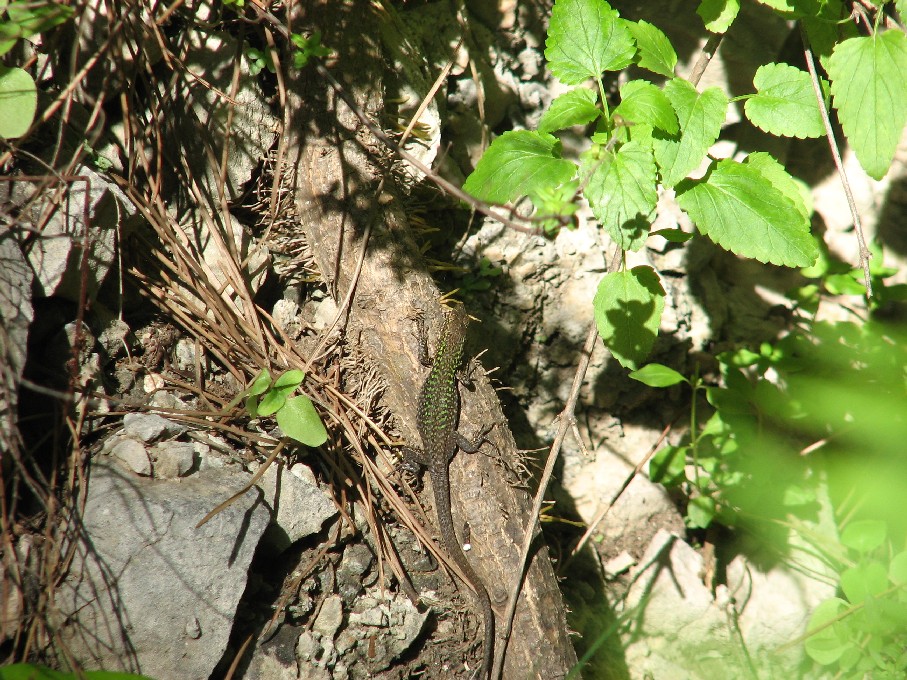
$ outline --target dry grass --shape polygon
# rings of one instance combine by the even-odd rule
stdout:
[[[375,504],[381,498],[428,546],[431,540],[384,472],[393,467],[392,442],[385,433],[386,414],[377,406],[382,383],[372,372],[344,364],[337,344],[346,309],[322,336],[303,328],[301,339],[291,338],[255,301],[256,254],[276,255],[283,278],[316,280],[307,245],[294,235],[284,139],[279,122],[271,147],[261,149],[259,180],[241,191],[230,184],[229,160],[246,133],[235,124],[241,79],[248,67],[242,56],[242,38],[250,38],[280,54],[268,29],[247,24],[218,2],[208,23],[238,38],[229,60],[220,52],[217,71],[229,73],[228,86],[219,88],[188,65],[193,47],[185,29],[195,18],[199,3],[136,4],[110,0],[101,5],[84,0],[74,5],[75,20],[48,34],[24,62],[50,95],[30,132],[1,151],[0,160],[10,180],[32,175],[30,204],[39,208],[34,224],[24,224],[19,210],[0,215],[28,252],[92,158],[92,149],[104,150],[114,163],[105,178],[118,186],[141,218],[142,226],[129,234],[119,233],[117,257],[121,260],[120,292],[135,284],[163,318],[177,325],[200,349],[192,380],[171,376],[167,388],[195,396],[200,409],[156,411],[196,428],[215,431],[250,448],[263,461],[287,444],[248,429],[242,410],[228,408],[229,396],[211,382],[212,376],[232,376],[232,385],[244,385],[264,368],[275,374],[295,367],[307,373],[302,388],[317,406],[331,436],[321,451],[321,465],[344,517],[352,499],[362,501],[369,527],[382,552],[379,570],[390,569],[404,585],[408,582]],[[85,495],[90,456],[88,442],[102,434],[110,413],[94,407],[100,395],[94,386],[80,384],[75,356],[64,389],[41,392],[55,408],[48,441],[27,444],[15,413],[6,413],[0,483],[0,548],[5,576],[0,591],[0,629],[4,661],[68,659],[69,654],[55,632],[61,624],[54,605],[54,591],[65,575],[75,547],[75,527]],[[90,313],[87,257],[83,259],[78,321]],[[278,122],[287,120],[280,69],[272,82]],[[235,237],[236,214],[241,214],[252,237],[244,251]],[[2,386],[9,398],[27,386],[6,369]],[[213,104],[223,127],[211,129],[196,113]],[[86,220],[78,237],[87,243],[97,227]],[[289,583],[282,601],[299,585]]]

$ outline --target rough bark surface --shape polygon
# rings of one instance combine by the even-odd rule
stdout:
[[[348,293],[370,219],[373,225],[349,314],[345,339],[350,350],[374,362],[386,385],[383,398],[404,436],[411,442],[419,441],[415,427],[416,401],[425,372],[419,362],[412,313],[423,311],[431,328],[437,319],[439,294],[418,251],[397,200],[381,207],[375,194],[382,175],[372,158],[378,147],[358,120],[316,75],[308,72],[288,85],[292,118],[287,130],[298,212],[322,274],[340,304]],[[481,454],[457,454],[450,469],[453,512],[458,527],[468,523],[473,547],[469,557],[489,591],[501,630],[507,590],[516,572],[519,548],[529,517],[530,500],[524,489],[514,487],[504,470],[511,469],[520,456],[505,421],[497,395],[483,375],[473,391],[464,390],[459,430],[469,436],[485,423],[498,423],[489,436],[499,453],[486,445]],[[545,546],[533,552],[507,650],[504,677],[563,677],[577,660],[567,635],[565,608]],[[336,5],[307,8],[306,19],[333,29],[323,40],[334,47],[339,59],[330,69],[371,117],[381,110],[382,57],[377,28],[380,19],[366,2],[357,2],[340,10]],[[312,19],[319,11],[332,18],[330,22]],[[388,180],[384,190],[394,191]]]

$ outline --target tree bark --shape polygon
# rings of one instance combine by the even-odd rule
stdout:
[[[290,119],[287,133],[289,166],[295,170],[295,203],[321,273],[340,306],[348,293],[370,219],[373,223],[349,313],[345,336],[346,350],[372,361],[386,384],[382,398],[407,441],[419,442],[416,426],[416,402],[425,372],[419,361],[412,313],[422,311],[431,329],[439,317],[439,293],[416,246],[399,201],[379,201],[375,194],[382,175],[375,158],[389,155],[311,67],[287,84]],[[450,468],[453,514],[458,527],[468,523],[473,547],[468,556],[490,593],[500,633],[507,592],[517,571],[519,547],[530,518],[530,500],[525,490],[512,485],[501,470],[513,469],[520,456],[503,415],[497,395],[484,375],[477,376],[475,390],[461,390],[463,401],[459,430],[468,437],[490,422],[498,423],[489,435],[499,454],[486,445],[479,454],[456,454]],[[522,589],[504,669],[504,678],[561,678],[577,661],[568,637],[564,605],[544,544],[533,554]],[[382,17],[367,0],[344,3],[307,3],[295,19],[293,30],[321,30],[323,42],[337,54],[329,69],[375,122],[382,107],[383,57],[378,27]]]

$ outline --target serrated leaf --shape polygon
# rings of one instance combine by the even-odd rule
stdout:
[[[699,230],[721,246],[739,255],[765,262],[793,267],[809,266],[818,258],[818,248],[809,231],[809,222],[801,213],[791,199],[774,186],[756,169],[728,159],[715,164],[703,180],[682,182],[677,188],[677,199],[680,206],[693,220]]]
[[[616,152],[605,152],[603,158],[597,158],[601,150],[596,148],[582,157],[582,174],[591,173],[584,192],[595,216],[611,237],[623,250],[638,250],[647,238],[651,219],[657,200],[655,161],[651,149],[636,142],[628,142]]]
[[[310,399],[304,395],[300,395],[287,400],[283,408],[277,412],[276,419],[278,424],[285,435],[310,447],[316,447],[324,444],[327,439],[328,435],[323,423],[318,413]]]
[[[649,266],[639,266],[627,271],[622,271],[606,274],[602,279],[593,300],[594,314],[599,334],[614,356],[625,367],[635,370],[638,363],[644,360],[651,350],[658,332],[663,311],[665,294],[657,274]]]
[[[637,22],[625,22],[626,26],[635,40],[639,51],[638,65],[650,71],[670,78],[674,76],[674,69],[677,63],[677,55],[667,36],[660,29],[649,23],[641,20]]]
[[[0,66],[0,137],[7,139],[17,138],[25,134],[31,125],[37,108],[37,89],[34,81],[28,73],[22,69]]]
[[[773,135],[802,138],[810,138],[821,137],[825,132],[824,127],[809,74],[790,65],[777,63],[769,63],[760,67],[755,74],[754,83],[758,93],[746,100],[744,107],[745,112],[750,121],[759,128]]]
[[[823,665],[829,665],[836,662],[851,644],[849,640],[849,633],[839,619],[841,615],[848,607],[848,603],[839,598],[831,598],[820,603],[815,609],[810,617],[807,629],[808,636],[804,645],[806,653],[816,662]]]
[[[663,184],[668,187],[673,186],[698,167],[710,147],[717,138],[725,118],[727,106],[727,97],[716,86],[700,93],[688,82],[680,79],[674,79],[665,84],[664,91],[677,114],[680,130],[678,135],[659,137],[654,140],[655,157],[661,170]]]
[[[617,71],[631,64],[637,50],[632,37],[619,16],[604,0],[558,0],[553,8],[549,25],[545,54],[551,72],[565,84],[576,85],[589,78],[599,78],[604,71]]]
[[[563,94],[554,100],[539,121],[537,128],[540,133],[547,133],[568,128],[577,125],[586,124],[596,119],[602,113],[596,105],[597,95],[595,91],[584,88],[577,88]]]
[[[463,189],[481,200],[504,203],[521,196],[533,193],[539,186],[558,186],[573,178],[576,168],[573,162],[560,158],[560,144],[554,136],[545,133],[524,130],[507,132],[494,140],[464,184]]]
[[[828,72],[832,81],[831,90],[842,127],[864,170],[875,179],[880,180],[887,174],[907,118],[907,36],[896,29],[868,37],[852,38],[837,44],[828,62]]]
[[[640,80],[634,80],[626,83],[620,88],[621,100],[620,104],[615,108],[614,113],[635,124],[648,124],[671,135],[677,133],[679,129],[677,116],[669,100],[662,90],[651,83]]]
[[[707,30],[713,33],[722,34],[726,32],[735,19],[740,9],[740,5],[739,0],[702,0],[697,10],[697,14],[701,17]]]
[[[841,544],[853,549],[862,554],[868,553],[882,545],[887,536],[887,524],[880,520],[859,520],[848,523],[841,533]]]
[[[779,162],[766,152],[754,152],[747,157],[744,162],[747,166],[757,169],[772,185],[791,200],[804,219],[809,219],[812,212],[811,205],[807,205],[807,201],[811,201],[812,196],[809,188],[790,175]]]
[[[667,387],[684,382],[688,382],[684,376],[675,370],[660,364],[655,363],[648,364],[640,369],[629,374],[630,378],[641,382],[651,387]]]

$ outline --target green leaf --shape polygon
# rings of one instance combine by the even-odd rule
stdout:
[[[684,243],[694,237],[693,233],[683,231],[682,229],[677,228],[675,229],[663,229],[651,232],[651,236],[659,236],[672,243]]]
[[[709,496],[696,496],[690,500],[687,506],[686,523],[690,528],[706,528],[710,525],[716,514],[717,510],[717,505],[715,499]]]
[[[654,144],[655,156],[661,171],[663,185],[668,187],[673,186],[698,167],[705,156],[709,148],[717,138],[724,121],[728,102],[723,92],[715,86],[700,94],[689,82],[679,79],[674,79],[665,84],[664,91],[676,112],[680,127],[679,135],[656,137]]]
[[[573,178],[576,168],[573,162],[560,158],[560,144],[556,138],[549,134],[523,130],[507,132],[494,140],[464,184],[463,189],[481,200],[503,203],[524,195],[531,194],[539,187],[560,185]]]
[[[247,403],[247,409],[251,414],[254,410],[257,414],[257,417],[268,417],[281,409],[285,405],[287,397],[286,393],[276,390],[270,390],[263,396],[257,406],[250,408],[251,404]]]
[[[625,25],[635,40],[639,51],[638,66],[671,79],[674,75],[674,69],[677,63],[677,55],[669,40],[662,31],[650,23],[641,20],[637,22],[626,21]]]
[[[678,447],[668,444],[654,455],[649,466],[649,477],[653,482],[668,485],[676,485],[681,483],[685,480],[686,460],[688,452],[688,447]]]
[[[840,574],[840,583],[843,593],[851,603],[858,604],[869,598],[877,597],[885,591],[889,585],[886,567],[880,563],[873,561],[847,569]]]
[[[864,295],[866,292],[865,285],[861,280],[857,280],[849,273],[843,274],[830,274],[826,276],[823,282],[825,287],[828,292],[834,295]]]
[[[852,38],[837,44],[828,62],[828,71],[832,82],[831,89],[841,125],[857,157],[867,174],[879,181],[888,172],[907,117],[907,35],[896,29],[869,37]]]
[[[589,78],[598,79],[605,70],[617,71],[632,63],[636,50],[633,38],[615,10],[603,0],[557,0],[552,11],[546,43],[545,55],[551,72],[565,84],[576,85]]]
[[[841,532],[841,543],[845,546],[853,549],[862,554],[870,552],[883,544],[887,536],[887,525],[884,521],[876,520],[857,520],[848,524]]]
[[[697,10],[697,14],[702,18],[706,29],[712,33],[721,34],[725,33],[736,18],[740,8],[740,4],[739,0],[702,0]]]
[[[807,16],[800,20],[805,29],[813,53],[819,60],[824,69],[829,72],[828,61],[835,47],[840,43],[849,38],[859,37],[859,30],[855,22],[847,20],[849,14],[843,11],[841,0],[835,0],[831,2],[826,2],[818,16],[813,17]]]
[[[244,406],[250,418],[256,418],[260,417],[259,410],[259,397],[256,395],[247,395]]]
[[[690,215],[699,230],[721,246],[739,255],[779,265],[798,267],[811,265],[818,258],[818,247],[809,232],[809,223],[791,199],[773,185],[758,169],[730,160],[717,162],[703,180],[686,181],[677,187],[677,199],[681,208]]]
[[[840,598],[831,598],[820,603],[812,613],[807,628],[808,635],[811,631],[818,631],[809,635],[804,645],[806,653],[816,662],[823,665],[829,665],[835,663],[852,644],[849,640],[849,632],[842,622],[836,620],[848,607],[848,603]]]
[[[657,203],[656,170],[652,149],[637,142],[628,142],[616,152],[602,152],[601,147],[595,147],[582,158],[582,174],[591,173],[584,192],[595,216],[611,237],[623,250],[638,250],[647,238],[652,214]]]
[[[328,437],[327,432],[317,411],[309,398],[304,395],[300,395],[287,400],[284,406],[277,412],[276,419],[278,424],[285,435],[310,447],[316,447],[324,444]]]
[[[614,111],[614,115],[619,115],[628,121],[638,124],[649,124],[671,135],[677,133],[679,129],[677,117],[670,101],[661,89],[650,83],[640,80],[634,80],[626,83],[620,88],[621,101]]]
[[[579,185],[579,181],[573,180],[557,187],[547,186],[540,187],[529,197],[536,209],[535,219],[540,220],[539,226],[550,234],[554,234],[563,225],[570,227],[570,217],[575,214],[578,207],[575,202]],[[499,273],[504,270],[498,269]]]
[[[297,369],[293,369],[285,372],[274,381],[274,389],[283,390],[289,388],[289,391],[293,391],[300,386],[306,374],[301,370]]]
[[[811,205],[807,205],[807,201],[811,201],[811,192],[805,184],[792,177],[776,159],[766,152],[753,152],[745,159],[744,164],[758,170],[767,181],[792,201],[798,211],[804,219],[809,220],[812,210]]]
[[[74,11],[72,7],[56,2],[35,3],[30,0],[11,2],[6,8],[9,22],[18,26],[20,37],[26,38],[36,34],[44,32],[66,21],[73,15]]]
[[[269,372],[267,369],[263,369],[255,378],[248,389],[248,394],[250,395],[257,396],[265,393],[271,385],[271,377]]]
[[[0,137],[7,139],[13,139],[22,136],[31,126],[37,107],[37,89],[34,81],[27,72],[19,68],[0,66]]]
[[[746,100],[744,108],[747,116],[752,123],[768,133],[780,136],[803,138],[821,137],[825,132],[824,127],[809,74],[790,65],[777,63],[770,63],[762,66],[757,70],[753,81],[758,93]]]
[[[796,11],[795,3],[794,0],[756,0],[760,3],[780,12],[788,13],[792,13]]]
[[[601,337],[622,366],[635,370],[638,363],[644,360],[651,350],[658,332],[664,305],[665,293],[654,270],[647,266],[639,266],[627,271],[622,271],[606,274],[602,279],[593,300],[595,320]]]
[[[300,385],[304,377],[304,372],[297,369],[293,369],[285,372],[274,381],[273,385],[267,392],[261,400],[256,411],[260,417],[266,417],[278,412],[285,407],[288,398]]]
[[[688,381],[682,374],[671,368],[657,363],[647,364],[647,365],[636,371],[630,372],[629,377],[633,379],[641,382],[651,387],[668,387],[679,383]]]
[[[537,128],[540,133],[547,133],[568,128],[577,125],[586,124],[596,119],[602,113],[596,105],[597,99],[597,92],[584,88],[576,88],[560,96],[554,100],[539,121]]]

